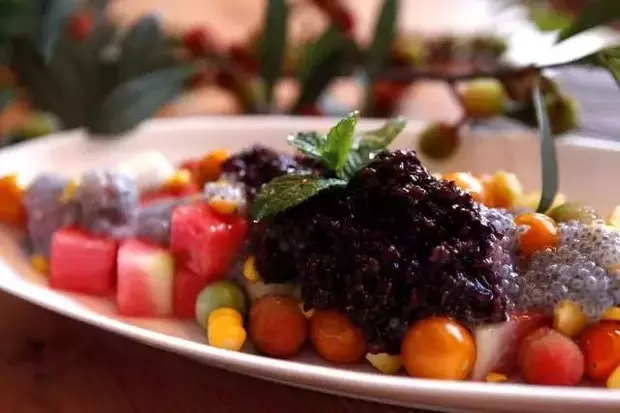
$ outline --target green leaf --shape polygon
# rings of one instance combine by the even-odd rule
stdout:
[[[261,76],[265,84],[265,97],[268,103],[272,102],[274,86],[281,74],[286,51],[287,25],[289,10],[286,0],[269,0],[267,9],[263,25],[264,31],[260,47]]]
[[[152,116],[160,107],[174,99],[182,93],[184,83],[195,70],[191,64],[178,67],[162,69],[146,74],[117,87],[104,101],[95,119],[87,126],[90,132],[97,134],[108,135],[120,134],[133,128],[146,119]]]
[[[365,60],[365,69],[371,79],[375,76],[377,72],[381,69],[389,54],[396,35],[396,25],[398,13],[398,6],[399,2],[396,0],[384,0],[380,15],[379,15],[375,26],[373,39],[371,44],[366,53]]]
[[[530,19],[532,20],[541,31],[546,32],[562,30],[570,25],[572,21],[572,18],[566,14],[560,13],[543,6],[537,6],[530,9],[529,14]]]
[[[353,144],[353,138],[357,122],[359,118],[359,111],[351,112],[347,117],[342,119],[333,127],[329,130],[325,144],[319,150],[321,158],[326,165],[338,173],[341,172],[348,159],[350,150]]]
[[[320,148],[324,146],[326,141],[326,135],[315,131],[308,132],[299,132],[288,136],[287,139],[289,143],[298,150],[310,158],[320,160],[321,158]]]
[[[606,70],[610,73],[617,84],[620,88],[620,48],[615,48],[613,49],[607,50],[599,53],[593,56],[589,61],[602,68]]]
[[[119,75],[122,79],[127,80],[144,73],[150,69],[152,69],[153,63],[160,55],[161,50],[165,48],[165,41],[163,32],[158,18],[154,15],[148,15],[143,17],[135,24],[131,28],[124,37],[121,48],[122,49],[121,60],[119,63]]]
[[[390,145],[397,136],[403,131],[406,126],[407,122],[403,117],[397,117],[388,120],[383,127],[373,131],[368,131],[361,134],[359,143],[364,146],[377,149],[383,149]]]
[[[254,201],[252,214],[254,220],[259,221],[266,217],[271,216],[298,205],[302,203],[313,196],[326,189],[346,185],[346,181],[335,179],[325,179],[310,175],[306,176],[298,175],[285,175],[274,179],[265,185],[258,194]]]
[[[544,96],[540,88],[540,83],[536,81],[533,91],[533,99],[539,126],[541,150],[542,190],[541,188],[541,196],[537,210],[538,212],[543,213],[547,211],[551,206],[559,189],[559,178],[557,157],[555,145],[551,130],[549,119],[547,114]]]
[[[577,15],[574,22],[560,33],[558,41],[561,41],[585,31],[596,27],[608,24],[620,19],[620,2],[615,0],[592,0],[587,3],[585,8]]]
[[[43,13],[37,35],[37,43],[45,62],[49,62],[52,57],[56,43],[62,30],[68,19],[75,9],[77,3],[73,0],[45,0]]]
[[[329,28],[314,44],[308,46],[306,55],[303,59],[299,77],[300,87],[300,93],[292,110],[294,113],[304,106],[310,104],[314,104],[318,99],[326,90],[329,85],[341,72],[344,64],[348,59],[348,44],[334,28]]]

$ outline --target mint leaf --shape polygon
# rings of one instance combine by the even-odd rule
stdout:
[[[558,42],[593,28],[611,23],[620,19],[620,2],[609,0],[591,0],[587,5],[576,17],[575,21],[569,26],[563,29],[559,35]]]
[[[326,165],[338,173],[341,172],[346,163],[349,156],[349,152],[353,144],[353,137],[356,125],[359,118],[359,112],[357,111],[351,113],[346,117],[339,121],[328,133],[325,143],[319,150],[321,158]]]
[[[387,148],[404,129],[406,125],[406,120],[400,116],[387,121],[384,126],[376,130],[363,133],[357,137],[353,144],[348,157],[347,162],[343,169],[343,176],[349,178],[356,174],[361,169],[368,165],[378,153]]]
[[[289,143],[299,151],[312,159],[321,160],[320,148],[325,145],[326,139],[326,135],[315,131],[310,131],[308,132],[299,132],[288,136],[287,139]]]
[[[384,149],[393,142],[396,137],[403,131],[406,126],[407,122],[403,117],[397,117],[388,120],[383,127],[373,131],[365,132],[361,134],[359,144],[380,149]]]
[[[302,203],[313,196],[328,188],[346,185],[346,181],[335,179],[326,179],[314,176],[290,175],[285,175],[274,179],[265,185],[258,194],[253,203],[252,214],[254,220],[259,221],[266,217],[271,216]]]

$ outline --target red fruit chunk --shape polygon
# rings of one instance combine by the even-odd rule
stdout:
[[[586,374],[591,378],[598,381],[607,380],[613,372],[620,364],[620,323],[613,321],[602,321],[587,328],[580,336],[580,347],[584,354],[586,362]]]
[[[117,307],[120,314],[133,317],[164,317],[172,315],[174,264],[173,256],[167,249],[135,239],[129,239],[122,243],[118,253],[118,268]]]
[[[174,278],[173,297],[173,308],[174,316],[180,318],[195,318],[196,300],[199,294],[210,282],[204,277],[200,276],[188,269],[180,267],[176,269]]]
[[[234,259],[246,236],[248,225],[246,220],[236,215],[221,215],[204,203],[196,202],[196,203],[179,206],[173,212],[171,223],[171,234],[170,249],[174,254],[178,264],[188,269],[209,282],[219,281],[225,277]]]
[[[73,228],[64,228],[55,232],[52,238],[49,281],[52,288],[96,295],[107,295],[113,293],[116,282],[117,253],[118,247],[117,241],[103,237],[91,235],[79,229]]]
[[[577,344],[567,337],[550,328],[544,327],[528,335],[522,342],[519,353],[518,361],[522,377],[524,381],[531,384],[565,386],[574,386],[580,382],[584,373],[584,357]]]
[[[201,56],[216,51],[218,47],[214,38],[210,32],[205,27],[196,27],[187,31],[184,35],[182,40],[184,45],[190,52],[194,56]]]
[[[472,380],[484,380],[489,373],[510,374],[515,368],[517,357],[517,351],[524,338],[534,331],[542,327],[551,326],[552,318],[536,312],[524,312],[511,315],[508,321],[499,324],[481,325],[473,331],[477,349],[476,363],[471,376]]]
[[[93,29],[94,25],[94,16],[90,13],[84,12],[72,16],[69,20],[69,30],[71,37],[75,40],[82,41],[86,39],[91,33]]]

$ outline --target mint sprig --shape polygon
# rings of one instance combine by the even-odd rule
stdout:
[[[340,186],[345,186],[348,182],[338,179],[324,179],[319,177],[307,175],[285,175],[274,179],[265,185],[254,200],[252,213],[254,221],[258,221],[268,216],[274,215],[288,209],[298,205],[322,191],[329,188]]]
[[[268,216],[274,215],[287,209],[298,205],[326,189],[339,186],[346,186],[349,180],[361,169],[370,163],[376,154],[385,149],[402,132],[406,125],[406,121],[401,117],[388,120],[381,128],[356,135],[355,130],[359,116],[357,110],[341,120],[326,134],[315,131],[299,132],[291,135],[287,138],[290,144],[305,155],[324,164],[337,178],[326,178],[309,175],[287,175],[276,178],[265,185],[254,200],[252,213],[254,220],[258,221]]]

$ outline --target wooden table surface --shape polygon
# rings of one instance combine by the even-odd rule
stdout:
[[[0,413],[130,413],[258,412],[335,413],[354,412],[358,413],[421,412],[415,410],[390,407],[281,386],[208,367],[194,361],[148,347],[63,317],[4,294],[0,293]],[[128,18],[154,5],[162,9],[175,25],[182,26],[193,23],[195,15],[205,16],[204,22],[226,20],[230,28],[225,34],[233,38],[241,33],[239,22],[245,19],[254,21],[261,2],[247,2],[240,0],[228,0],[221,2],[202,0],[117,0],[117,9],[123,17]],[[569,71],[561,74],[560,78],[572,92],[578,96],[584,105],[584,133],[608,138],[620,131],[613,108],[620,102],[620,96],[607,76],[599,73],[595,83],[590,73]],[[363,16],[374,1],[360,1]],[[438,2],[456,4],[455,0],[434,0]]]

